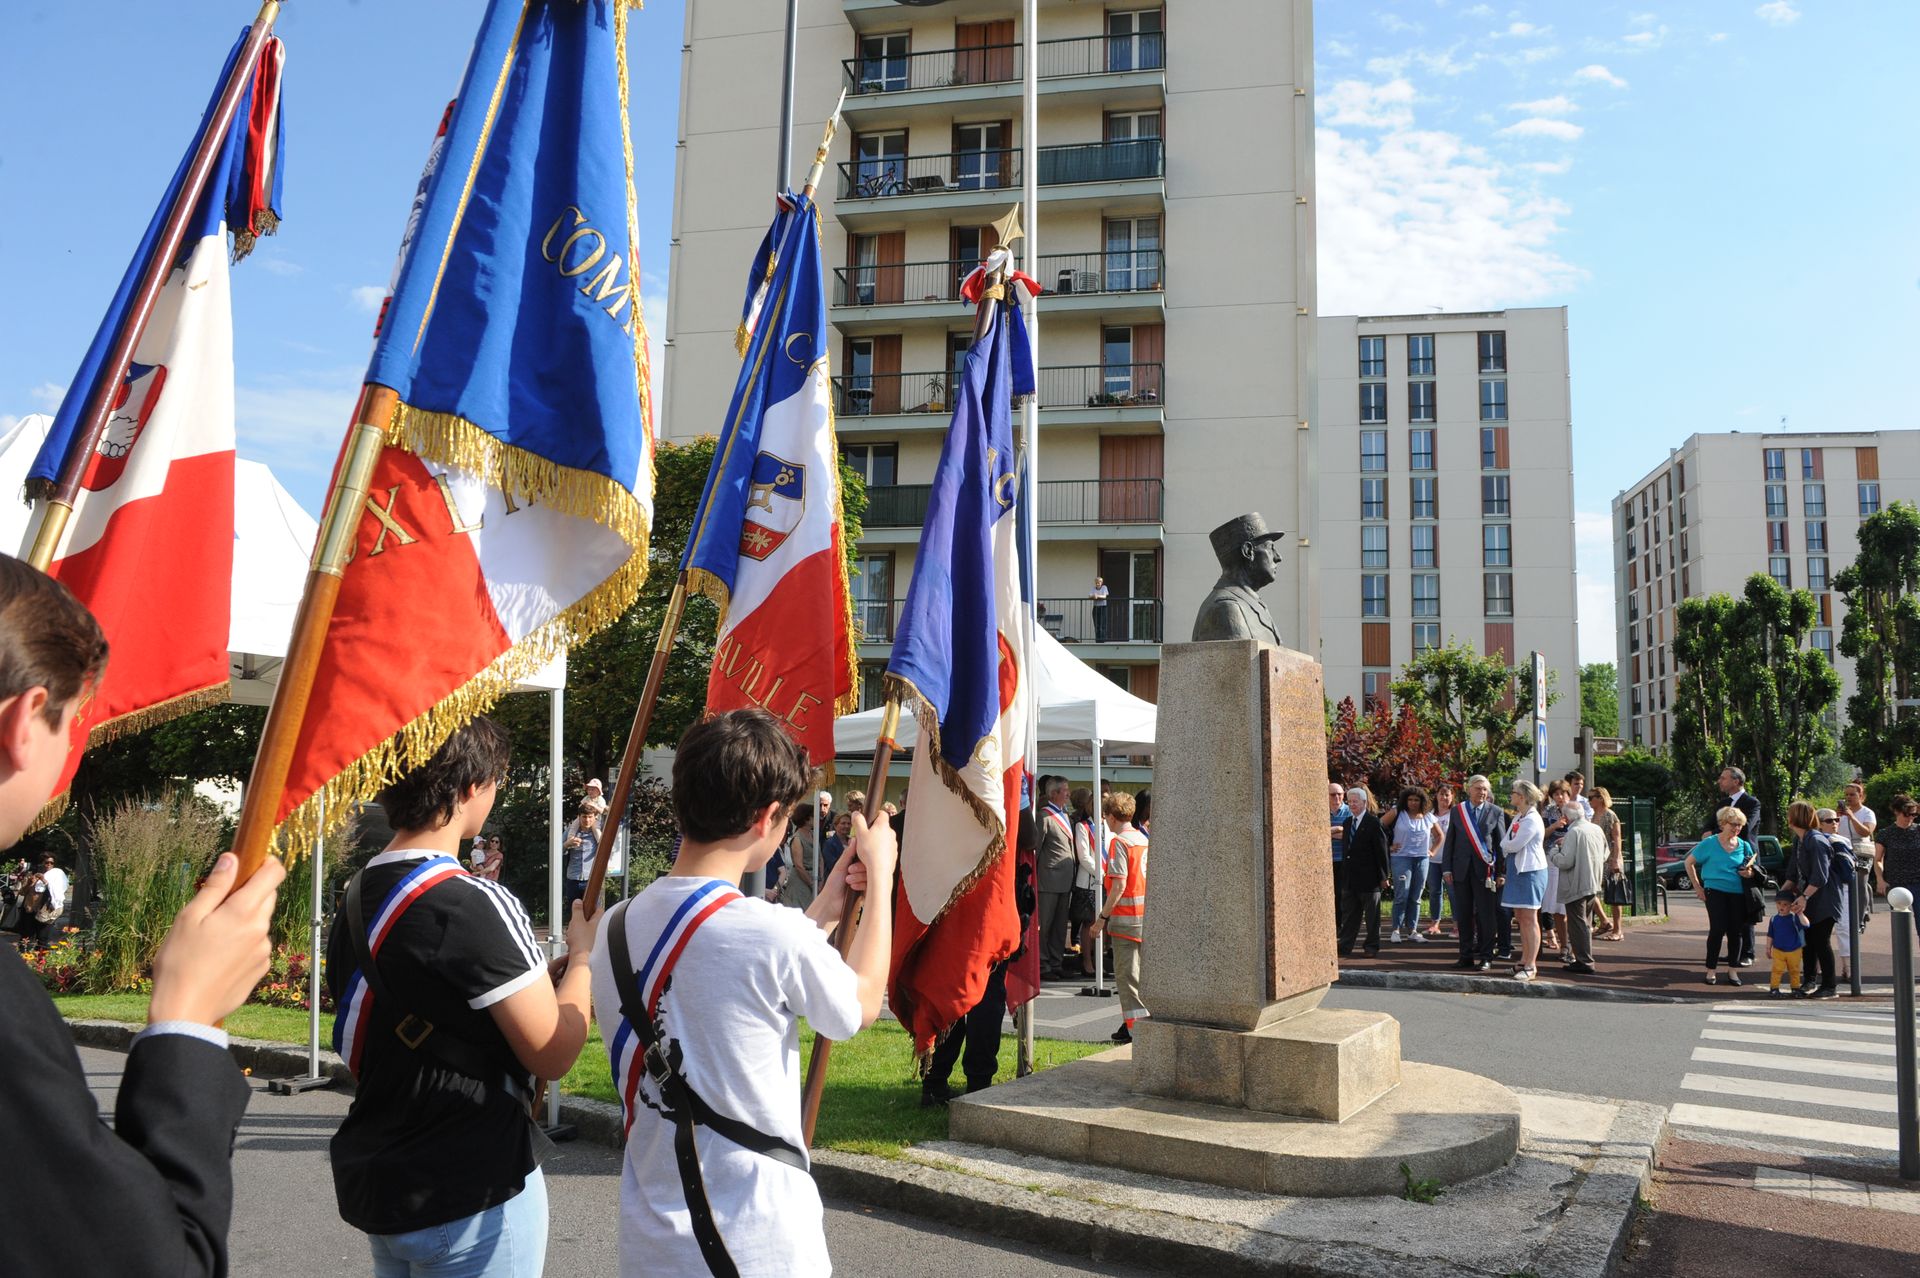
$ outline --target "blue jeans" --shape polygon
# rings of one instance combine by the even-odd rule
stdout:
[[[1391,925],[1394,930],[1410,932],[1417,928],[1421,900],[1425,885],[1428,863],[1427,856],[1404,856],[1396,855],[1390,858],[1394,891]]]
[[[1433,925],[1438,925],[1443,914],[1442,904],[1445,891],[1443,863],[1429,859],[1427,870],[1427,901]]]
[[[543,1271],[548,1231],[547,1193],[542,1172],[537,1167],[529,1174],[522,1191],[504,1203],[471,1216],[440,1225],[398,1235],[370,1235],[374,1278],[540,1278]]]

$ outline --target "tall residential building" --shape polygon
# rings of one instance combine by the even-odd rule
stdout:
[[[1615,496],[1613,507],[1620,733],[1630,741],[1663,748],[1671,741],[1677,667],[1672,650],[1678,601],[1718,593],[1739,595],[1752,574],[1766,572],[1785,587],[1813,591],[1819,607],[1811,644],[1825,653],[1842,677],[1841,708],[1855,688],[1853,663],[1836,648],[1846,609],[1831,580],[1856,557],[1858,523],[1893,500],[1920,500],[1920,431],[1693,434],[1643,479]]]
[[[1323,318],[1319,320],[1319,469],[1322,485],[1318,537],[1327,695],[1361,704],[1390,701],[1388,686],[1412,657],[1457,639],[1521,665],[1536,649],[1547,657],[1560,698],[1548,715],[1550,767],[1570,769],[1580,717],[1567,312],[1564,308],[1528,308],[1475,313]]]
[[[1039,589],[1048,629],[1115,681],[1150,700],[1157,695],[1160,643],[1187,640],[1196,610],[1218,575],[1207,532],[1236,513],[1255,509],[1289,536],[1281,578],[1265,595],[1286,641],[1311,653],[1320,642],[1314,553],[1299,535],[1315,521],[1313,67],[1310,0],[1175,0],[1157,5],[1040,0],[1037,256],[1025,268],[1049,290],[1039,304]],[[957,285],[996,244],[993,224],[1021,197],[1024,40],[1020,0],[956,0],[924,9],[881,0],[801,0],[794,161],[803,170],[826,111],[845,88],[844,121],[818,198],[829,281],[837,428],[843,452],[867,478],[869,499],[854,582],[868,704],[889,651],[973,318]],[[784,6],[747,0],[702,0],[687,7],[663,431],[676,440],[718,430],[739,369],[733,339],[748,265],[770,214]],[[1097,575],[1109,591],[1104,609],[1089,598]]]

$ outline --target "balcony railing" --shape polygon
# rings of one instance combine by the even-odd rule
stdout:
[[[968,259],[862,265],[835,269],[834,306],[871,306],[960,300],[960,284],[979,264]],[[1089,294],[1155,291],[1162,289],[1163,253],[1144,249],[1096,253],[1043,255],[1039,260],[1039,279],[1043,286],[1062,294]]]
[[[1097,408],[1156,407],[1162,403],[1163,364],[1157,363],[1041,367],[1038,377],[1039,405],[1043,408]],[[902,414],[943,414],[951,412],[955,374],[936,372],[840,375],[833,378],[836,414],[845,418]]]
[[[1020,184],[1020,149],[1000,148],[914,156],[900,155],[867,157],[840,163],[840,200],[857,200],[1015,188]],[[1043,186],[1159,178],[1163,173],[1163,140],[1152,138],[1041,147],[1039,151],[1039,184]]]
[[[1163,521],[1163,481],[1157,477],[1079,480],[1043,480],[1039,485],[1038,506],[1041,525],[1157,524]],[[924,526],[932,485],[877,485],[867,489],[868,505],[862,524],[868,528],[903,528]]]
[[[1016,43],[914,52],[902,55],[852,58],[842,61],[848,95],[856,97],[907,91],[982,84],[1011,83],[1020,79],[1024,70],[1024,47]],[[1165,65],[1165,36],[1161,32],[1123,36],[1097,36],[1047,40],[1039,42],[1036,74],[1040,80],[1159,69]]]
[[[1153,644],[1163,642],[1163,600],[1112,596],[1102,605],[1088,598],[1040,598],[1040,621],[1055,638],[1067,643]],[[855,600],[853,606],[862,642],[891,644],[894,640],[905,599],[886,600]]]

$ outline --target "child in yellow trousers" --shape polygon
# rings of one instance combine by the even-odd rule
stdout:
[[[1785,996],[1795,993],[1800,986],[1804,943],[1804,939],[1799,920],[1790,910],[1793,902],[1793,893],[1783,891],[1776,897],[1776,913],[1769,922],[1769,949],[1772,963],[1770,985],[1770,993],[1775,996]],[[1783,988],[1782,975],[1787,978]]]

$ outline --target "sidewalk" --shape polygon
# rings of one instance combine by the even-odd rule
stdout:
[[[1769,968],[1763,928],[1758,931],[1754,966],[1735,969],[1743,984],[1738,988],[1704,983],[1706,920],[1704,907],[1693,896],[1676,893],[1670,899],[1671,920],[1663,922],[1625,920],[1625,939],[1619,942],[1595,941],[1595,975],[1565,975],[1558,957],[1541,956],[1537,985],[1587,987],[1629,997],[1634,995],[1725,1001],[1747,999],[1768,1000]],[[1458,941],[1449,920],[1440,939],[1390,944],[1391,929],[1383,924],[1381,953],[1373,959],[1359,953],[1339,961],[1342,973],[1379,974],[1391,986],[1393,974],[1434,974],[1446,977],[1479,978],[1459,983],[1462,990],[1488,991],[1487,977],[1508,979],[1512,963],[1498,961],[1488,974],[1457,969]],[[1861,937],[1863,998],[1889,997],[1892,980],[1890,912],[1881,900]],[[1844,1002],[1850,987],[1843,981],[1840,986]],[[1373,985],[1379,977],[1362,978]]]

